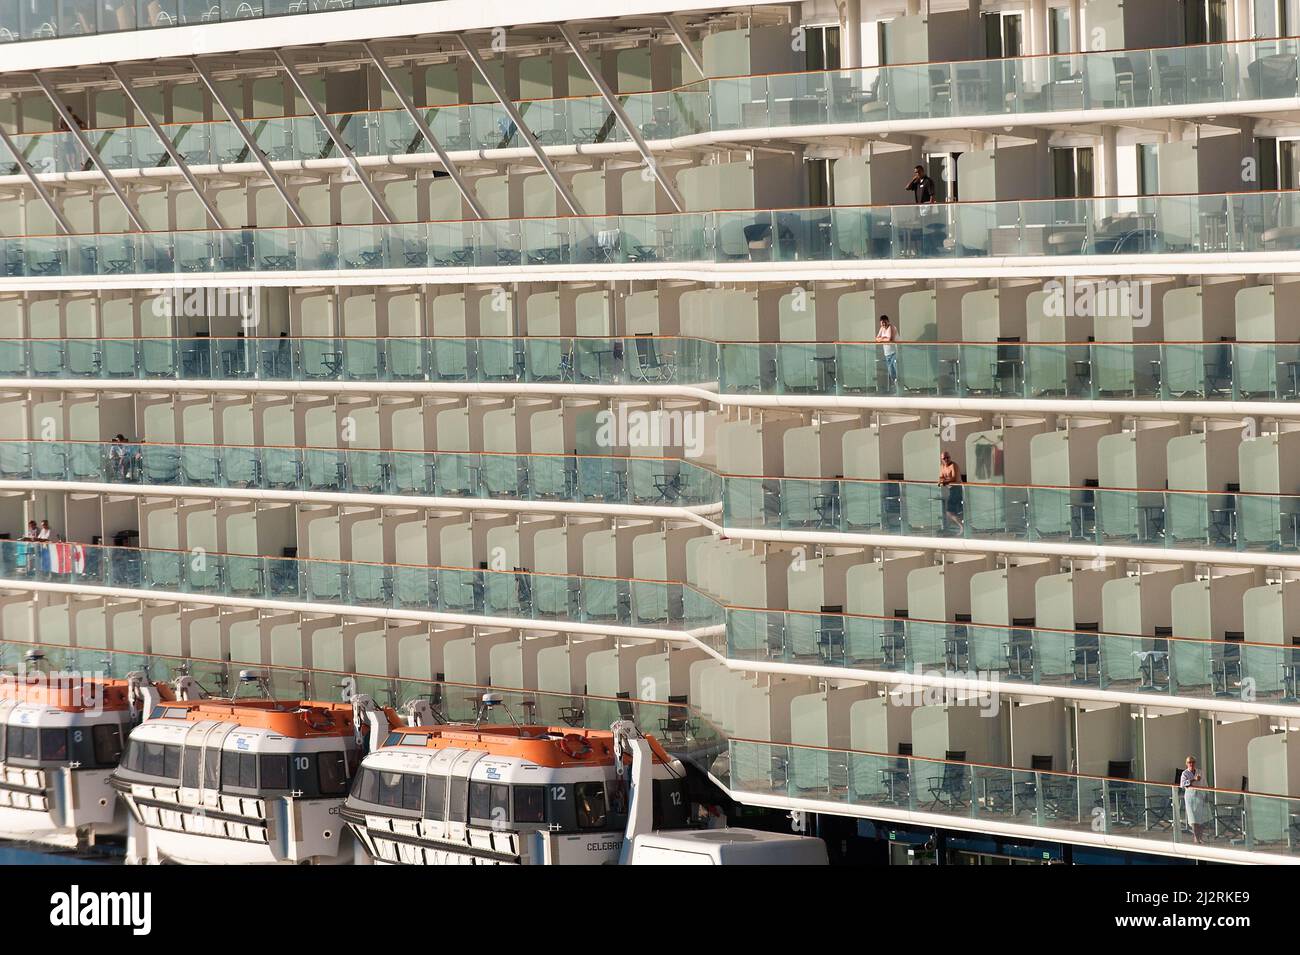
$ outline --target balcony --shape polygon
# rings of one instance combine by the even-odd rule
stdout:
[[[1300,401],[1300,345],[1290,342],[1219,342],[899,342],[892,369],[879,344],[864,342],[781,343],[719,342],[720,389],[723,394],[768,394],[902,397],[917,396],[1008,399]]]
[[[0,13],[0,41],[15,42],[231,21],[239,21],[317,12],[431,1],[427,0],[156,0],[152,2],[119,0],[109,3],[97,3],[86,0],[32,0],[24,3],[9,3]]]
[[[626,338],[529,338],[273,338],[9,339],[0,341],[0,377],[119,380],[479,382],[546,383],[597,385],[699,384],[717,381],[717,345],[696,339],[637,336]]]
[[[948,676],[1032,687],[1087,688],[1184,699],[1239,700],[1263,703],[1300,704],[1300,649],[1284,645],[1087,631],[1071,631],[879,617],[850,613],[827,613],[731,608],[727,609],[727,643],[714,648],[733,660]]]
[[[310,272],[356,272],[577,266],[596,271],[611,265],[661,266],[666,263],[755,264],[920,262],[988,258],[1122,258],[1138,263],[1146,255],[1295,252],[1300,249],[1300,194],[1291,191],[1192,195],[734,211],[654,215],[436,221],[373,225],[12,237],[0,244],[0,274],[10,278],[32,278]]]
[[[749,131],[766,136],[769,130],[803,128],[834,136],[834,127],[884,123],[949,126],[962,119],[997,118],[999,124],[1061,112],[1152,109],[1241,104],[1293,99],[1299,95],[1300,38],[1281,38],[1206,45],[870,67],[861,69],[712,78],[669,90],[622,94],[619,102],[643,139],[653,142],[681,137]],[[518,101],[516,106],[542,146],[632,145],[632,140],[600,95]],[[420,113],[441,145],[449,152],[529,148],[505,109],[496,102],[426,107]],[[433,155],[419,130],[403,110],[371,110],[330,114],[344,141],[359,156]],[[380,5],[384,0],[286,0],[216,3],[209,0],[160,0],[153,27]],[[95,33],[96,6],[83,0],[37,0],[27,8],[0,15],[0,41]],[[260,148],[271,161],[297,162],[342,157],[313,116],[264,117],[246,125]],[[229,121],[168,124],[162,127],[189,166],[255,161]],[[95,145],[109,169],[149,168],[170,162],[148,126],[93,129]],[[70,132],[48,132],[13,137],[28,164],[42,173],[83,172],[88,160]],[[0,171],[20,172],[6,149],[0,146]]]
[[[1156,548],[1273,553],[1294,551],[1300,544],[1300,496],[1232,492],[1053,487],[968,483],[941,487],[933,482],[895,480],[774,478],[731,476],[724,477],[724,523],[733,528],[829,532],[996,541],[1060,542],[1093,545],[1127,545]]]
[[[607,577],[543,574],[522,571],[416,566],[224,554],[160,549],[0,540],[0,580],[50,583],[201,595],[526,619],[539,621],[554,620],[677,631],[722,624],[722,610],[715,601],[681,583]]]
[[[0,480],[90,482],[146,487],[215,487],[362,494],[415,495],[470,499],[686,507],[716,504],[721,497],[721,479],[711,471],[679,458],[633,457],[203,445],[133,444],[60,441],[0,441]]]
[[[1083,833],[1125,838],[1195,855],[1191,833],[1187,829],[1184,793],[1178,786],[1147,781],[993,766],[968,762],[774,744],[732,738],[729,742],[729,791],[742,802],[752,796],[837,804],[839,809],[870,817],[873,810],[944,815],[970,824],[1015,824],[1042,829],[1040,837],[1066,840]],[[1197,790],[1213,821],[1206,826],[1206,845],[1258,854],[1262,863],[1272,856],[1295,857],[1300,850],[1300,799],[1203,787]]]

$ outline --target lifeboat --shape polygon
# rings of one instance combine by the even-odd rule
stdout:
[[[18,673],[0,673],[0,838],[84,850],[109,837],[120,837],[126,831],[126,816],[109,783],[132,725],[160,700],[174,698],[174,690],[166,684],[150,684],[142,673],[133,673],[122,679],[54,672],[45,667],[40,653],[30,652]]]
[[[127,862],[141,864],[336,864],[353,862],[355,843],[338,815],[362,756],[368,713],[376,712],[380,726],[395,724],[396,714],[380,712],[366,696],[346,702],[261,699],[162,702],[134,731],[111,782],[130,810]]]
[[[406,707],[406,726],[385,723],[377,710],[370,716],[372,748],[363,760],[341,814],[375,864],[454,865],[706,864],[828,864],[825,843],[817,838],[731,828],[700,828],[701,823],[721,821],[690,801],[684,765],[627,719],[615,722],[609,731],[530,725],[482,725],[488,709],[504,705],[498,693],[484,694],[476,724],[445,724],[427,702],[416,700]]]
[[[620,861],[630,810],[630,792],[614,732],[530,725],[468,725],[396,726],[380,747],[366,756],[343,809],[343,817],[377,864],[455,865],[610,864]],[[655,829],[677,829],[688,825],[684,767],[653,740],[647,739],[652,764],[649,771]]]

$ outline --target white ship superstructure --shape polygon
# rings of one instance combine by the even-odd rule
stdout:
[[[281,699],[335,701],[361,689],[392,709],[422,698],[462,719],[487,686],[530,706],[527,725],[601,731],[631,717],[738,806],[769,808],[768,822],[826,838],[833,854],[904,861],[1118,861],[1137,854],[1184,861],[1293,862],[1297,855],[1300,691],[1300,1],[1287,0],[813,0],[789,4],[425,0],[398,4],[272,0],[9,0],[0,6],[0,366],[0,665],[37,643],[53,657],[168,680],[180,668],[223,697],[240,667],[267,674]],[[154,860],[211,845],[185,835],[138,778],[129,787]],[[274,847],[265,805],[241,851],[257,861]],[[145,723],[152,743],[185,747],[181,716]],[[346,827],[334,816],[316,861],[332,859]]]

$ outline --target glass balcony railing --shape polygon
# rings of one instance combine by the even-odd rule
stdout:
[[[721,500],[721,480],[715,473],[685,460],[672,458],[275,447],[55,441],[0,441],[0,481],[73,481],[159,487],[216,487],[542,501],[695,507]]]
[[[785,343],[713,342],[700,339],[636,336],[627,338],[543,337],[489,338],[291,338],[0,339],[0,377],[30,378],[351,381],[515,382],[593,384],[718,384],[724,394],[980,397],[1021,399],[1300,400],[1300,344],[1289,342],[1058,343],[899,342],[893,370],[877,344],[864,342]]]
[[[625,216],[472,220],[232,230],[26,236],[6,238],[0,245],[0,276],[13,277],[164,275],[423,269],[686,263],[870,261],[996,257],[1060,257],[1163,254],[1292,251],[1300,248],[1300,191],[1189,195],[731,211]]]
[[[1062,112],[1241,103],[1297,97],[1300,39],[1286,38],[1191,46],[870,67],[860,69],[712,78],[670,90],[621,94],[620,104],[642,137],[650,141],[738,129],[757,130]],[[515,105],[543,146],[630,142],[630,137],[600,95],[524,100]],[[528,147],[504,108],[496,102],[423,108],[422,116],[441,145],[450,152]],[[433,152],[407,114],[401,109],[338,113],[330,116],[349,148],[359,156],[393,156]],[[97,7],[88,0],[27,0],[16,13],[0,10],[0,40],[92,32],[97,11],[112,25],[120,21],[106,14],[113,1]],[[271,161],[303,161],[339,157],[338,150],[312,115],[246,118],[247,131]],[[188,165],[254,162],[243,139],[228,121],[164,124],[163,129]],[[166,166],[171,161],[148,126],[87,129],[91,143],[110,169]],[[15,147],[38,173],[69,173],[94,168],[71,132],[44,132],[14,136]],[[149,22],[215,22],[224,18],[221,6],[198,1],[196,11],[164,13],[179,0],[139,0],[150,7]],[[318,0],[283,0],[277,13],[308,12]],[[0,147],[0,171],[21,172],[7,148]],[[241,17],[256,16],[262,4],[240,2]],[[355,0],[328,1],[332,9],[352,6]]]
[[[1232,400],[1300,401],[1300,343],[1255,341],[1251,342],[1110,342],[1088,343],[1046,342],[898,342],[892,367],[880,345],[864,342],[719,342],[720,389],[723,393],[960,397],[1034,399],[1071,398],[1085,399]],[[1091,320],[1079,319],[1078,338],[1091,335]]]
[[[13,42],[233,21],[241,21],[288,15],[426,2],[430,0],[107,0],[103,3],[91,0],[7,0],[0,7],[0,40]]]
[[[601,96],[521,101],[516,107],[542,146],[633,142]],[[495,102],[425,108],[419,112],[440,145],[450,152],[530,148],[504,107]],[[357,156],[435,155],[404,109],[348,112],[329,115],[344,143]],[[700,87],[622,95],[619,104],[644,137],[661,140],[708,128],[707,91]],[[273,162],[299,162],[344,157],[313,115],[247,118],[243,125],[262,153]],[[258,161],[235,126],[227,120],[160,125],[182,159],[188,166],[225,165]],[[166,167],[173,161],[148,125],[85,129],[84,134],[109,170]],[[65,131],[13,135],[15,149],[34,173],[45,174],[90,171],[95,166],[73,133]],[[0,174],[19,175],[23,170],[8,147],[0,143]]]
[[[699,339],[637,337],[623,338],[280,338],[0,339],[0,377],[41,378],[187,380],[507,382],[589,384],[697,384],[717,381],[717,344]]]
[[[1060,832],[1058,838],[1070,842],[1070,832],[1098,833],[1170,845],[1191,845],[1194,839],[1188,825],[1187,797],[1181,788],[1171,784],[994,766],[965,762],[788,745],[736,739],[729,740],[728,788],[742,803],[746,795],[775,796],[862,807],[869,816],[871,807],[931,813],[980,822],[1027,825]],[[1300,849],[1294,820],[1300,811],[1300,798],[1207,788],[1194,789],[1197,815],[1208,818],[1202,838],[1209,846],[1260,853],[1262,862],[1270,855],[1295,856]]]
[[[119,588],[228,596],[542,620],[555,619],[612,625],[682,630],[722,624],[722,609],[714,600],[681,583],[592,576],[542,574],[525,571],[433,567],[210,553],[199,547],[190,551],[0,540],[0,580],[27,580]]]
[[[727,476],[724,480],[724,524],[734,528],[792,529],[986,540],[1047,541],[1233,551],[1292,552],[1300,545],[1300,496],[1248,493],[1053,487],[968,483],[941,487],[932,482],[855,479],[818,479]]]
[[[730,659],[967,677],[984,682],[1009,682],[1037,686],[1082,687],[1184,698],[1239,700],[1264,703],[1300,704],[1300,648],[1287,645],[1082,631],[1071,631],[879,617],[856,614],[728,608],[725,646],[716,641],[713,648]]]
[[[823,72],[722,78],[707,80],[710,125],[716,130],[936,119],[1240,102],[1297,96],[1296,66],[1300,45],[1297,39],[1267,39],[1193,46],[1089,52],[999,59],[909,64]]]
[[[655,735],[675,756],[714,756],[725,744],[715,727],[684,704],[463,683],[378,672],[333,670],[325,668],[299,668],[240,657],[236,640],[231,647],[232,659],[220,660],[26,642],[0,642],[0,673],[37,671],[65,675],[103,675],[120,679],[137,670],[153,681],[169,681],[182,672],[191,676],[212,696],[220,698],[256,697],[259,688],[240,684],[240,670],[253,666],[273,699],[343,699],[345,692],[368,695],[380,705],[400,709],[413,700],[426,699],[446,721],[511,724],[515,721],[607,730],[616,719],[633,719],[645,733]],[[501,698],[501,705],[480,707],[481,696],[489,690]],[[24,658],[35,649],[43,655],[38,666]],[[289,660],[301,652],[299,646],[285,646]]]

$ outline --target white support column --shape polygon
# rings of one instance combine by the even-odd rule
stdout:
[[[392,223],[396,221],[394,215],[357,160],[352,150],[343,140],[334,124],[316,101],[311,92],[289,60],[277,49],[274,55],[298,92],[307,104],[335,146],[348,164],[357,180],[365,190],[385,222]]]
[[[104,178],[106,183],[122,204],[129,218],[138,231],[148,231],[138,213],[122,188],[84,134],[78,121],[58,96],[45,78],[39,74],[32,74],[35,81],[47,97],[67,128],[69,134],[73,136]]]
[[[300,227],[309,225],[307,218],[298,204],[289,192],[285,183],[272,167],[266,156],[259,147],[206,68],[194,57],[188,57],[188,63],[206,87],[216,103],[243,141],[285,203],[291,215]]]
[[[0,139],[34,190],[47,207],[61,231],[66,234],[73,234],[73,231],[49,192],[36,176],[24,157],[21,150],[14,142],[6,130],[0,125]]]
[[[491,75],[481,57],[462,35],[457,35],[457,40],[486,84],[492,91],[494,95],[532,151],[537,160],[551,180],[558,194],[574,216],[581,216],[585,214],[570,190],[560,177],[558,172],[531,130],[524,121],[515,104]]]
[[[226,227],[215,206],[206,195],[197,179],[160,125],[149,112],[125,77],[115,65],[110,64],[106,67],[119,85],[130,102],[136,114],[144,119],[160,142],[173,163],[181,172],[203,206],[214,228],[222,229]]]
[[[443,167],[461,194],[464,200],[479,220],[488,217],[456,165],[451,159],[411,100],[368,40],[364,40],[360,42],[381,76],[427,143],[438,157]]]
[[[863,67],[862,40],[862,0],[845,0],[843,7],[842,50],[842,66],[847,69],[857,69]]]
[[[1072,52],[1080,53],[1085,51],[1083,27],[1083,15],[1082,0],[1070,0],[1069,16],[1070,20],[1070,48]]]
[[[650,171],[678,213],[685,211],[685,204],[670,177],[661,169],[636,125],[627,114],[603,76],[588,56],[575,31],[566,24],[558,24],[558,28],[579,63],[587,73],[610,109],[633,141]]]
[[[1028,29],[1026,33],[1027,47],[1023,53],[1031,56],[1044,54],[1050,51],[1048,11],[1046,0],[1030,0],[1028,10]]]
[[[701,55],[697,52],[684,24],[676,14],[665,14],[664,18],[680,44],[684,53],[701,77],[706,75]]]
[[[1232,0],[1231,18],[1235,23],[1236,34],[1235,39],[1240,40],[1252,39],[1254,35],[1252,0]]]
[[[1117,196],[1118,189],[1117,127],[1112,124],[1105,124],[1102,129],[1102,149],[1101,164],[1103,180],[1102,189],[1102,194],[1108,197]],[[1105,212],[1109,215],[1114,211],[1115,203],[1113,199],[1108,198],[1105,203]]]

